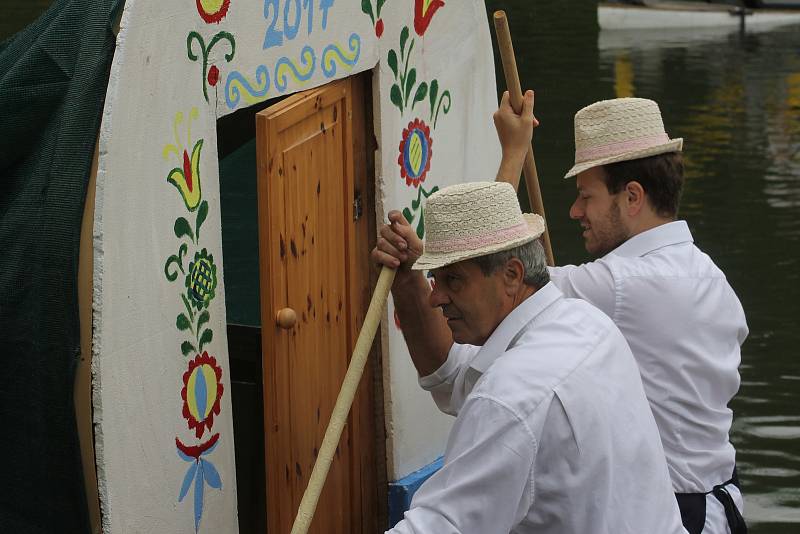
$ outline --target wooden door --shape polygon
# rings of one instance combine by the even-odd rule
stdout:
[[[288,534],[308,481],[368,303],[370,288],[369,246],[374,239],[373,203],[369,201],[365,143],[364,90],[361,78],[352,78],[292,96],[256,115],[257,140],[261,307],[267,485],[267,522],[269,534]],[[311,529],[315,534],[378,532],[376,517],[377,503],[374,398],[370,368],[362,382],[323,491]],[[276,325],[276,314],[287,307],[296,312],[296,323],[288,329]]]

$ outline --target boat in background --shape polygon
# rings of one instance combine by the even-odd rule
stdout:
[[[800,24],[800,10],[775,8],[800,7],[800,1],[796,0],[773,1],[749,0],[744,8],[741,4],[679,1],[657,1],[647,0],[626,2],[602,2],[598,4],[598,23],[601,30],[716,28],[725,27],[773,27],[792,24]]]

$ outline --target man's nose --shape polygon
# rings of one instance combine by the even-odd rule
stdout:
[[[571,219],[578,219],[582,218],[584,214],[584,210],[580,204],[580,198],[576,198],[576,199],[571,206],[569,211],[569,215]]]
[[[443,306],[450,303],[450,300],[446,293],[437,287],[437,284],[433,284],[432,290],[430,294],[429,301],[430,305],[434,308]]]

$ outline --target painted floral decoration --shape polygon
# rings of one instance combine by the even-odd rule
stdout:
[[[398,163],[401,169],[401,175],[405,180],[407,185],[412,185],[416,187],[425,180],[426,175],[430,168],[432,153],[432,140],[430,136],[430,128],[421,120],[417,118],[408,124],[408,127],[404,129],[399,147]]]
[[[219,79],[219,70],[216,65],[212,65],[209,69],[207,77],[208,84],[215,87]]]
[[[187,420],[189,428],[194,430],[199,440],[206,429],[211,430],[214,422],[214,415],[220,415],[220,403],[224,388],[221,382],[222,374],[222,368],[218,366],[215,358],[204,351],[201,355],[197,355],[194,359],[189,361],[188,369],[183,376],[183,388],[180,395],[183,400],[182,416]]]
[[[207,23],[219,23],[227,14],[230,4],[230,0],[196,0],[196,5],[198,12],[203,20]]]
[[[207,308],[210,302],[214,297],[217,284],[216,269],[212,254],[208,254],[204,247],[201,251],[195,253],[193,261],[189,263],[188,270],[185,280],[185,285],[187,289],[187,295],[193,306],[199,310]]]
[[[182,502],[187,495],[191,486],[194,485],[194,518],[195,532],[198,532],[203,511],[204,493],[206,484],[210,487],[216,489],[222,489],[222,481],[218,471],[211,461],[203,457],[208,455],[216,448],[220,435],[216,434],[205,443],[197,446],[187,446],[183,444],[176,437],[176,443],[179,457],[190,465],[185,475],[177,501]]]
[[[386,1],[387,0],[377,0],[375,4],[375,8],[372,7],[372,0],[361,0],[361,11],[369,16],[374,26],[376,37],[380,38],[382,36],[384,29],[384,23],[381,17],[381,10]]]
[[[430,23],[433,16],[437,10],[445,5],[444,0],[415,0],[414,15],[414,28],[417,34],[421,36],[425,33]]]
[[[201,199],[200,174],[199,173],[200,155],[203,143],[203,139],[199,139],[195,144],[190,157],[186,149],[183,150],[183,163],[182,168],[177,167],[171,170],[166,180],[175,186],[181,194],[186,206],[189,211],[194,211],[200,203]]]

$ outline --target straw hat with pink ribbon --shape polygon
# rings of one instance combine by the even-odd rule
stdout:
[[[510,249],[539,238],[545,230],[544,218],[535,214],[522,214],[514,188],[511,184],[502,182],[469,182],[444,188],[429,197],[425,206],[426,239],[423,252],[411,269],[422,270],[435,269],[461,261]]]
[[[575,165],[566,173],[565,178],[569,177],[596,166],[642,158],[670,152],[682,151],[683,138],[670,139],[665,131],[660,111],[657,103],[651,100],[639,98],[619,98],[597,102],[578,111],[574,117],[575,133]]]

